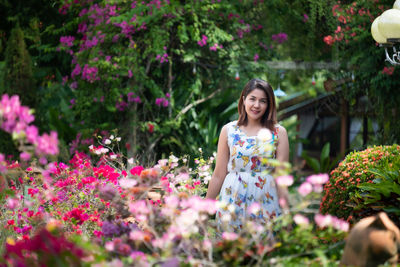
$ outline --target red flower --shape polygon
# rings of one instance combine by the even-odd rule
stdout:
[[[382,74],[392,75],[394,71],[395,68],[393,67],[384,67],[383,71],[382,69]]]
[[[150,123],[148,123],[148,131],[151,133],[153,133],[154,129],[154,125]]]
[[[332,36],[330,35],[326,36],[325,35],[324,39],[323,39],[326,44],[330,46],[334,43],[334,40]]]
[[[9,225],[14,225],[14,220],[8,220],[7,223]]]

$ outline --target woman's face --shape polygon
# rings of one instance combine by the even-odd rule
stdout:
[[[254,90],[250,92],[244,100],[245,111],[246,111],[248,119],[251,120],[256,121],[260,121],[262,117],[266,111],[268,106],[268,100],[266,95],[264,91],[260,89],[254,89]]]

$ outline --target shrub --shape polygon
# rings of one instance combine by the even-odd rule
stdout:
[[[337,217],[346,219],[349,221],[357,220],[379,211],[379,209],[373,209],[371,205],[368,205],[365,188],[363,190],[359,185],[367,183],[373,184],[376,180],[377,176],[373,169],[384,170],[390,169],[394,161],[400,157],[400,146],[396,144],[389,146],[378,146],[370,147],[365,150],[358,152],[353,152],[347,155],[345,159],[340,163],[338,167],[331,172],[330,178],[324,189],[324,195],[320,206],[320,210],[323,214],[327,213],[336,215]]]

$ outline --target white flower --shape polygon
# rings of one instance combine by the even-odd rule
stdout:
[[[231,221],[231,215],[228,213],[226,213],[222,215],[221,219],[222,221],[227,222]]]
[[[124,188],[125,189],[134,187],[137,183],[137,181],[133,179],[123,178],[119,180],[119,186],[120,184],[121,188]]]
[[[111,135],[110,138],[112,141],[114,139],[114,135]]]
[[[133,158],[129,158],[128,161],[128,163],[132,165],[134,163],[134,159]]]
[[[104,143],[107,145],[111,144],[111,140],[110,139],[106,139]]]
[[[270,130],[266,129],[260,129],[258,133],[257,138],[262,141],[265,142],[272,139],[272,135]]]
[[[169,156],[169,160],[170,160],[175,163],[177,163],[179,160],[179,158],[175,157],[177,156],[171,155]]]
[[[89,148],[91,150],[93,150],[94,146],[92,145],[90,145]]]
[[[117,155],[115,154],[111,155],[110,156],[111,159],[116,159],[117,157]]]
[[[117,137],[116,140],[116,141],[120,142],[118,141],[121,141],[121,137]]]

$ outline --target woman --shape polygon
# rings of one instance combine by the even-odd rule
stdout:
[[[273,168],[263,163],[261,159],[266,157],[275,158],[283,163],[288,161],[289,153],[288,137],[285,128],[277,124],[275,97],[271,86],[265,81],[258,79],[252,79],[246,85],[241,94],[238,105],[239,119],[223,126],[220,134],[215,168],[208,189],[206,198],[214,199],[218,196],[219,200],[231,205],[234,209],[233,218],[229,216],[231,210],[226,207],[218,210],[216,218],[220,226],[223,221],[228,221],[230,227],[237,232],[242,226],[243,220],[249,217],[248,208],[252,204],[256,202],[260,205],[260,210],[251,216],[264,221],[281,214],[281,208],[288,209],[287,194],[287,188],[278,188],[271,173]],[[261,132],[271,138],[259,138]],[[265,145],[268,143],[273,146]]]

